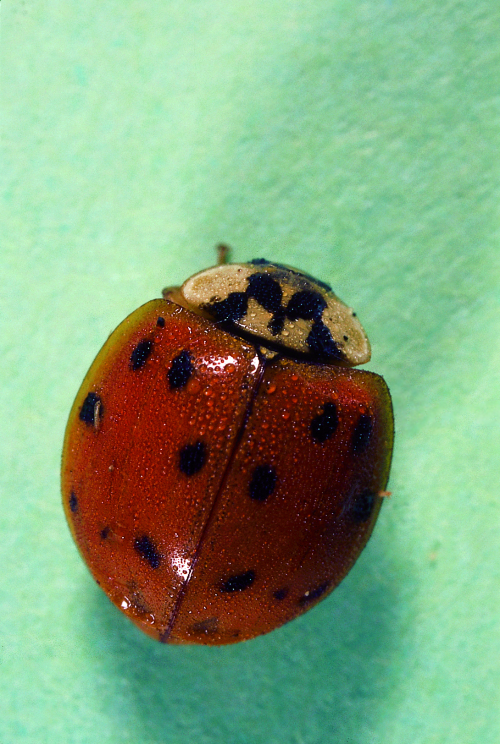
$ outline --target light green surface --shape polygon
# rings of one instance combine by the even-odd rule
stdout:
[[[32,3],[16,0],[7,5],[2,20],[6,183],[2,234],[0,556],[2,570],[0,650],[0,743],[5,744],[394,744],[497,744],[500,740],[500,496],[499,492],[500,306],[500,6],[497,0],[384,2],[241,0],[148,0]],[[71,541],[60,506],[58,465],[66,415],[86,370],[108,333],[134,308],[213,261],[212,245],[219,240],[230,242],[239,261],[261,255],[299,267],[330,282],[357,311],[374,345],[370,368],[384,374],[394,396],[398,439],[390,486],[394,496],[385,506],[374,536],[355,569],[335,593],[307,615],[271,635],[229,648],[164,647],[142,636],[115,610],[92,582]]]

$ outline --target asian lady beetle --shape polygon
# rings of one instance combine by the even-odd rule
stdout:
[[[370,360],[370,344],[355,314],[324,283],[286,266],[259,259],[247,263],[219,265],[200,273],[132,313],[110,336],[87,374],[70,413],[63,449],[62,489],[65,512],[74,539],[94,577],[113,602],[144,632],[165,643],[229,644],[263,634],[300,615],[326,596],[346,575],[367,542],[379,512],[389,473],[393,441],[393,419],[390,395],[383,378],[370,372],[351,369]]]

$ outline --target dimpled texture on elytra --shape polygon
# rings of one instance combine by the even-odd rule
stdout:
[[[85,378],[69,418],[63,450],[62,487],[66,515],[75,540],[96,581],[118,607],[145,632],[163,642],[217,644],[233,643],[265,633],[302,613],[328,594],[348,572],[372,532],[389,474],[393,434],[392,411],[388,389],[381,377],[366,371],[279,356],[266,361],[251,340],[240,338],[226,326],[165,300],[154,300],[132,313],[109,338]],[[283,300],[272,283],[247,282],[246,302],[259,303],[279,331]],[[302,318],[313,326],[321,305],[314,297],[300,295],[287,301],[287,318]]]

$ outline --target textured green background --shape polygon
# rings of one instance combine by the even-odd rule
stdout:
[[[3,16],[5,177],[2,237],[0,541],[0,741],[4,744],[396,744],[497,744],[500,740],[500,499],[499,494],[500,302],[500,6],[497,0],[326,1],[122,0],[11,1]],[[128,312],[213,261],[213,244],[227,240],[240,261],[261,255],[295,265],[330,282],[358,312],[373,343],[372,369],[385,375],[394,396],[398,441],[390,485],[394,495],[384,508],[374,536],[355,569],[335,593],[307,615],[268,636],[229,648],[163,647],[142,636],[115,610],[92,582],[71,541],[60,506],[58,468],[66,416],[83,375],[107,335]]]

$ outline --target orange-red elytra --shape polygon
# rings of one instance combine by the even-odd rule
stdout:
[[[242,641],[270,631],[304,612],[326,596],[349,571],[367,542],[385,496],[393,445],[393,418],[390,394],[382,377],[353,367],[370,359],[370,345],[356,315],[324,283],[291,268],[259,259],[246,264],[222,264],[189,278],[181,288],[166,289],[164,298],[150,301],[128,316],[107,341],[85,377],[70,414],[63,448],[62,489],[65,512],[73,537],[93,576],[112,601],[143,631],[162,642],[216,645]]]

